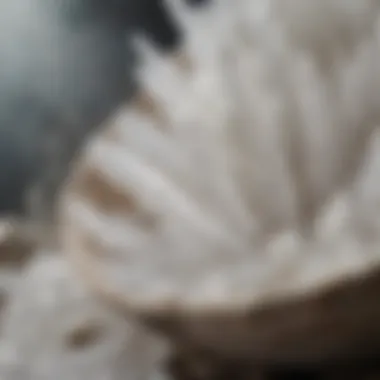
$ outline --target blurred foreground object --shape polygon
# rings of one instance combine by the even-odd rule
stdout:
[[[143,108],[127,106],[111,118],[83,151],[72,172],[61,201],[61,241],[78,272],[94,292],[119,310],[133,314],[149,325],[165,333],[178,347],[178,357],[206,352],[212,368],[228,364],[241,371],[229,378],[253,378],[255,369],[269,365],[333,365],[380,356],[380,138],[377,127],[380,123],[380,39],[379,28],[380,2],[375,0],[237,0],[233,2],[220,0],[204,16],[188,18],[189,43],[187,47],[195,65],[190,75],[185,75],[168,60],[149,52],[140,78],[160,112],[146,112]],[[195,371],[191,379],[212,379],[216,376],[196,376],[197,361],[188,371]]]
[[[166,345],[162,343],[155,337],[148,334],[137,324],[115,315],[94,300],[77,280],[64,260],[53,255],[38,252],[35,261],[25,269],[24,275],[20,277],[19,282],[8,295],[7,307],[1,310],[2,317],[0,351],[0,377],[6,380],[163,380],[159,366],[167,351]]]

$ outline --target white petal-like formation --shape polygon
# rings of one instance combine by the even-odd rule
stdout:
[[[199,14],[179,14],[188,32],[187,50],[193,61],[193,71],[184,74],[170,59],[161,57],[143,46],[145,65],[141,71],[141,78],[156,107],[150,113],[132,105],[124,107],[86,147],[75,168],[62,198],[62,242],[95,291],[118,299],[133,309],[217,310],[245,307],[313,290],[368,271],[380,262],[379,244],[380,228],[380,159],[378,130],[380,103],[380,39],[379,28],[380,2],[375,0],[220,0]]]

